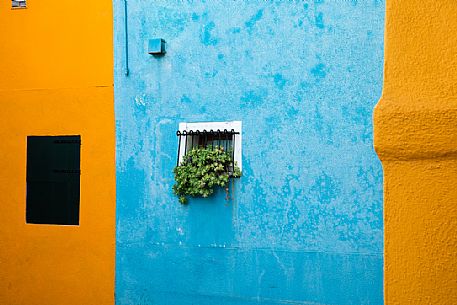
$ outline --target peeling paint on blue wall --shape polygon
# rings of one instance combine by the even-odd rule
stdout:
[[[117,139],[117,223],[116,304],[218,305],[235,304],[383,304],[383,257],[382,170],[372,146],[372,109],[380,96],[382,85],[384,3],[378,0],[357,1],[164,1],[128,0],[130,76],[124,77],[124,20],[122,0],[115,0],[115,88]],[[180,122],[229,121],[243,120],[243,177],[234,184],[232,201],[225,201],[223,191],[208,199],[194,199],[186,206],[180,205],[171,190],[177,151],[176,131]],[[155,36],[167,40],[167,54],[160,58],[147,55],[147,41]]]

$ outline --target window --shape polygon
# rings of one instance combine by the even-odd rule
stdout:
[[[241,144],[242,139],[241,130],[242,126],[241,121],[234,121],[232,122],[213,122],[191,123],[180,123],[177,133],[178,137],[178,157],[177,164],[179,165],[185,154],[193,148],[198,147],[209,147],[222,146],[227,151],[231,152],[236,163],[239,168],[242,169],[241,154]]]
[[[26,0],[12,0],[12,8],[26,8]]]
[[[80,150],[81,140],[80,136],[29,136],[27,139],[27,169],[26,178],[27,182],[26,205],[26,222],[36,224],[79,225],[80,189]]]

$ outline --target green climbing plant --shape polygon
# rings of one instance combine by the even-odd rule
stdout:
[[[194,148],[185,155],[182,162],[174,168],[174,173],[176,182],[173,187],[173,191],[178,197],[181,204],[187,203],[188,197],[208,197],[213,194],[216,187],[223,187],[228,195],[229,178],[234,177],[241,177],[241,171],[235,162],[234,166],[231,152],[225,151],[223,147],[219,146],[214,147],[208,148],[202,147]],[[230,172],[233,166],[233,173]]]

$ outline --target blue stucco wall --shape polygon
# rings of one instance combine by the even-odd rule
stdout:
[[[117,215],[116,304],[218,305],[233,304],[383,304],[383,257],[382,168],[373,149],[372,136],[372,110],[382,90],[384,2],[375,0],[267,1],[158,1],[128,0],[128,10],[130,75],[125,77],[125,41],[123,1],[115,0],[115,90],[117,138]],[[177,145],[176,131],[180,122],[227,121],[243,121],[243,177],[234,184],[233,200],[225,201],[223,191],[208,199],[193,199],[187,206],[180,205],[171,190],[174,181],[172,171],[176,163]],[[167,55],[159,58],[146,54],[149,38],[164,38],[167,42]]]

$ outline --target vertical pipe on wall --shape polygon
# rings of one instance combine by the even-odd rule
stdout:
[[[124,20],[125,40],[125,72],[124,70],[125,76],[128,76],[129,74],[129,63],[128,36],[128,15],[127,4],[127,0],[124,0]]]

